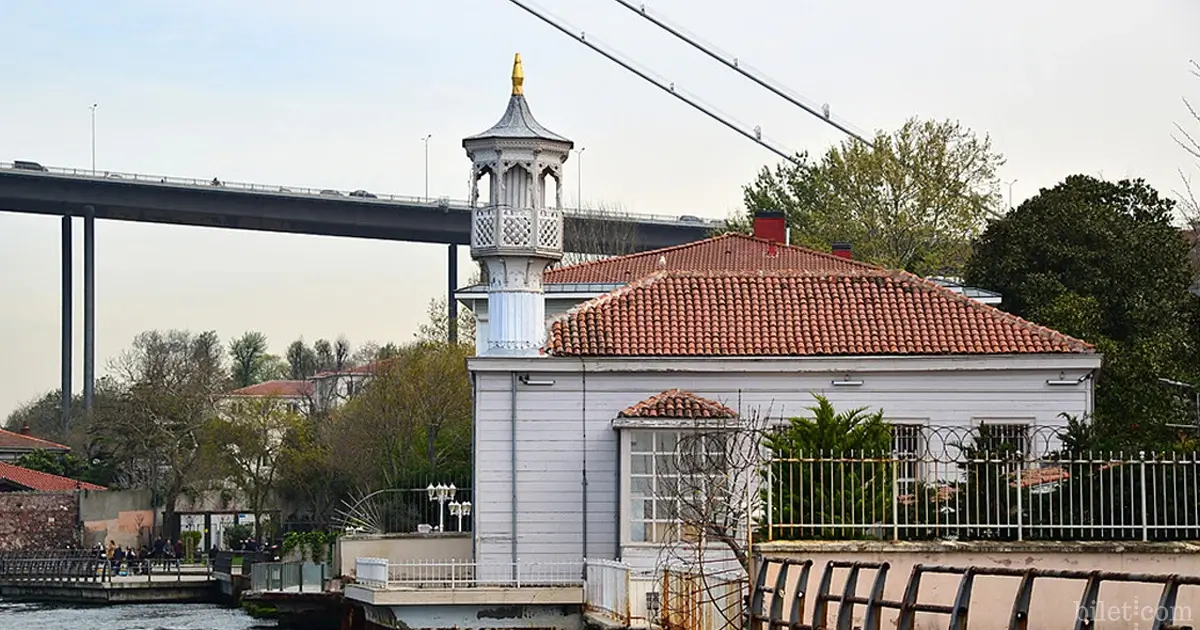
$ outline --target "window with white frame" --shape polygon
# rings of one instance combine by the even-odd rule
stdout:
[[[729,503],[724,472],[728,466],[727,436],[725,432],[669,429],[628,429],[629,463],[628,521],[631,542],[645,542],[656,543],[695,539],[704,525],[724,523]]]
[[[978,424],[974,441],[975,457],[1008,462],[1013,462],[1002,467],[1007,473],[1017,469],[1017,462],[1025,459],[1029,456],[1030,426],[1028,422],[1012,421],[985,421]]]
[[[892,455],[897,461],[897,470],[896,477],[898,487],[901,493],[912,493],[919,478],[919,460],[922,454],[924,425],[919,423],[892,422]]]

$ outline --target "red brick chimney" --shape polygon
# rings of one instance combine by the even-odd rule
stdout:
[[[22,426],[20,430],[20,434],[25,435],[31,435],[31,428],[27,421]]]
[[[755,213],[753,229],[755,238],[766,240],[771,243],[768,254],[775,255],[775,244],[787,244],[789,240],[789,231],[784,213],[777,211],[764,211]]]
[[[847,259],[853,259],[852,248],[850,243],[842,242],[836,242],[832,244],[832,255]]]

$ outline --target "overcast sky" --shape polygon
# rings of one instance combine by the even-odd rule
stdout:
[[[614,203],[629,211],[723,217],[740,207],[740,188],[775,157],[503,0],[259,0],[153,1],[0,0],[0,160],[29,159],[51,166],[90,166],[89,104],[97,103],[97,167],[109,170],[423,195],[423,135],[430,134],[430,195],[465,198],[468,164],[459,139],[493,125],[507,104],[512,53],[523,53],[527,98],[541,123],[583,146],[582,195],[585,203]],[[1018,201],[1072,173],[1145,178],[1165,192],[1178,189],[1178,171],[1189,163],[1171,139],[1172,123],[1185,119],[1181,96],[1200,98],[1200,80],[1188,75],[1188,60],[1200,57],[1195,38],[1200,6],[1195,0],[1015,0],[1004,2],[849,0],[652,0],[647,6],[862,129],[895,128],[908,117],[953,118],[990,137],[1009,161],[1001,173]],[[353,341],[408,341],[444,284],[445,254],[439,246],[105,222],[97,224],[97,359],[99,372],[139,331],[156,328],[215,329],[226,339],[249,329],[265,331],[277,353],[292,339],[347,336]],[[543,1],[556,16],[652,70],[791,150],[820,151],[842,138],[839,133],[672,38],[610,0]],[[0,414],[59,384],[59,222],[53,218],[0,213]],[[76,317],[76,392],[81,388],[81,310]],[[568,164],[565,201],[575,200],[577,164]],[[464,281],[471,267],[465,250],[460,267]]]

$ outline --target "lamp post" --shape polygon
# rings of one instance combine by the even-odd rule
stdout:
[[[424,143],[424,169],[425,189],[424,198],[427,203],[429,200],[429,141],[433,134],[428,134],[421,139]]]
[[[586,152],[586,147],[582,147],[576,150],[577,158],[577,195],[576,210],[580,210],[582,207],[582,155],[585,150]]]
[[[91,167],[92,175],[94,176],[96,172],[96,110],[98,106],[98,103],[94,103],[90,106],[91,116]]]
[[[445,504],[453,500],[457,490],[453,483],[446,485],[440,484],[435,485],[430,484],[427,488],[428,497],[431,502],[435,501],[439,504],[438,521],[438,532],[444,531],[444,526]]]
[[[468,517],[471,513],[472,503],[468,501],[460,502],[454,501],[449,504],[450,515],[457,517],[457,532],[463,532],[462,525],[464,517]]]
[[[1017,183],[1018,179],[1015,179],[1007,183],[1008,187],[1008,200],[1010,211],[1013,207],[1012,202],[1012,198],[1013,194],[1012,192],[1014,183]]]

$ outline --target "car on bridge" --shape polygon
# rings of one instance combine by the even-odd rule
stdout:
[[[373,199],[377,198],[377,196],[365,190],[360,189],[354,191],[349,194],[350,197],[365,198],[369,198]]]
[[[48,172],[47,168],[39,163],[31,161],[19,160],[14,160],[11,167],[15,170],[23,170],[43,172]]]
[[[341,192],[331,189],[324,189],[318,192],[320,195],[331,196],[344,196]]]

